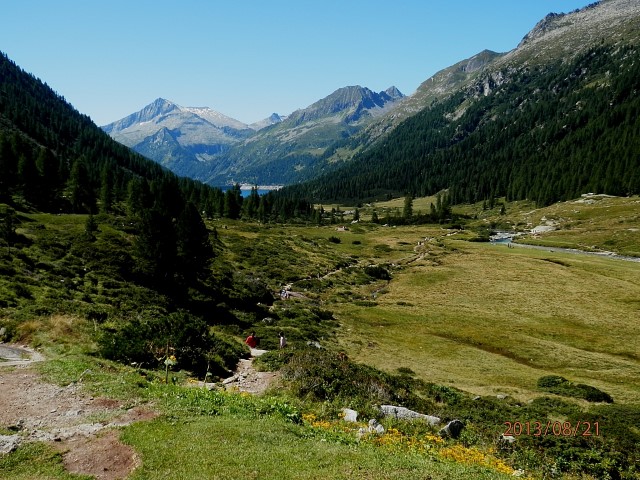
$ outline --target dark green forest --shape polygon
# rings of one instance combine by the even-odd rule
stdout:
[[[237,186],[225,192],[190,179],[178,177],[162,167],[114,141],[93,123],[89,117],[81,114],[43,82],[25,72],[3,54],[0,57],[0,202],[51,213],[127,213],[122,207],[128,208],[130,213],[151,208],[175,215],[183,210],[186,203],[190,203],[207,216],[238,218],[242,216],[267,220],[287,220],[295,215],[304,217],[313,213],[309,203],[276,199],[272,194],[260,197],[253,193],[245,203]]]
[[[485,96],[479,84],[432,105],[404,122],[389,136],[342,168],[310,182],[285,188],[280,194],[292,198],[304,196],[320,201],[361,201],[408,194],[422,197],[449,188],[451,204],[469,203],[502,196],[510,200],[530,199],[542,205],[577,197],[580,193],[594,192],[615,195],[640,194],[640,52],[636,47],[600,46],[589,50],[570,61],[533,67],[505,68],[496,76],[504,81],[489,80],[492,92]]]

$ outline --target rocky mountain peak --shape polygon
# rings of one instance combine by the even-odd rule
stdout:
[[[399,89],[394,86],[392,86],[388,88],[383,92],[381,92],[381,94],[383,93],[387,94],[390,98],[395,99],[400,99],[405,97],[405,95],[401,93]]]

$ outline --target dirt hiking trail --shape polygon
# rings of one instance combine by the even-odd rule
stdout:
[[[6,453],[16,448],[23,442],[40,441],[50,443],[63,454],[64,467],[70,472],[94,476],[97,480],[117,480],[126,478],[140,463],[134,449],[120,442],[117,428],[139,421],[155,418],[157,413],[145,407],[126,408],[119,401],[91,396],[83,392],[81,385],[76,383],[63,387],[46,382],[41,375],[35,372],[30,366],[31,362],[44,360],[42,356],[28,349],[12,345],[0,344],[0,356],[4,357],[0,364],[0,426],[13,432],[13,435],[1,436]]]

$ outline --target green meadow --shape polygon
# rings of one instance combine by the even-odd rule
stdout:
[[[490,230],[527,231],[550,220],[557,229],[540,235],[523,235],[518,242],[638,255],[639,200],[601,197],[585,203],[567,202],[540,209],[522,201],[489,207],[479,204],[454,207],[461,221],[450,224],[384,226],[345,217],[330,225],[265,225],[237,220],[211,220],[206,223],[217,243],[212,268],[237,290],[228,300],[232,317],[212,317],[211,331],[241,343],[248,330],[256,330],[266,349],[276,349],[277,331],[285,331],[290,345],[281,355],[273,351],[255,365],[264,369],[281,369],[281,379],[263,397],[187,388],[191,372],[182,370],[170,373],[176,385],[165,385],[163,368],[135,368],[98,358],[97,333],[105,316],[162,315],[168,301],[149,289],[131,288],[125,279],[109,279],[110,264],[96,264],[86,278],[75,276],[70,287],[59,279],[82,268],[82,237],[87,216],[28,214],[18,233],[28,239],[20,255],[5,254],[3,268],[15,276],[5,276],[0,284],[7,305],[2,318],[20,340],[41,348],[49,360],[36,367],[48,380],[65,386],[81,378],[88,393],[121,399],[128,405],[148,404],[159,411],[159,418],[122,428],[121,439],[135,449],[142,463],[129,477],[133,480],[157,478],[392,479],[504,478],[521,468],[529,478],[637,478],[637,426],[640,410],[640,263],[606,257],[546,251],[476,241]],[[460,440],[439,440],[437,428],[383,420],[387,433],[379,439],[357,440],[357,426],[349,427],[338,418],[341,407],[359,408],[366,423],[381,403],[401,403],[427,414],[464,419],[466,427]],[[0,459],[0,478],[83,478],[63,471],[61,454],[42,444],[29,444]],[[598,420],[602,436],[587,438],[520,436],[514,448],[501,448],[497,440],[506,422]],[[125,250],[132,240],[125,224],[102,217],[93,248],[126,262]],[[400,199],[359,208],[365,221],[373,210],[403,209]],[[259,305],[264,292],[256,289],[258,284],[276,298],[271,306]],[[427,210],[434,198],[414,200],[414,211]],[[613,398],[613,404],[587,398],[593,392]],[[276,295],[286,284],[295,295],[283,300]],[[319,342],[324,349],[309,353],[307,341]],[[132,294],[140,305],[130,308]]]

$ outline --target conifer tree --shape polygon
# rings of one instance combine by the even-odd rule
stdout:
[[[185,205],[183,210],[178,217],[176,223],[177,257],[178,265],[184,276],[188,281],[195,279],[206,270],[208,264],[213,256],[213,252],[209,238],[208,232],[202,218],[193,204],[190,202]]]
[[[103,213],[109,213],[112,211],[112,207],[114,200],[114,183],[112,165],[105,164],[101,172],[100,202],[100,211]]]
[[[77,213],[86,212],[93,212],[95,209],[95,197],[91,188],[88,172],[83,158],[79,158],[74,161],[71,172],[68,184],[69,192],[69,196],[73,211]]]
[[[409,194],[407,195],[406,195],[404,200],[403,215],[402,215],[404,219],[411,219],[413,215],[413,196]]]

